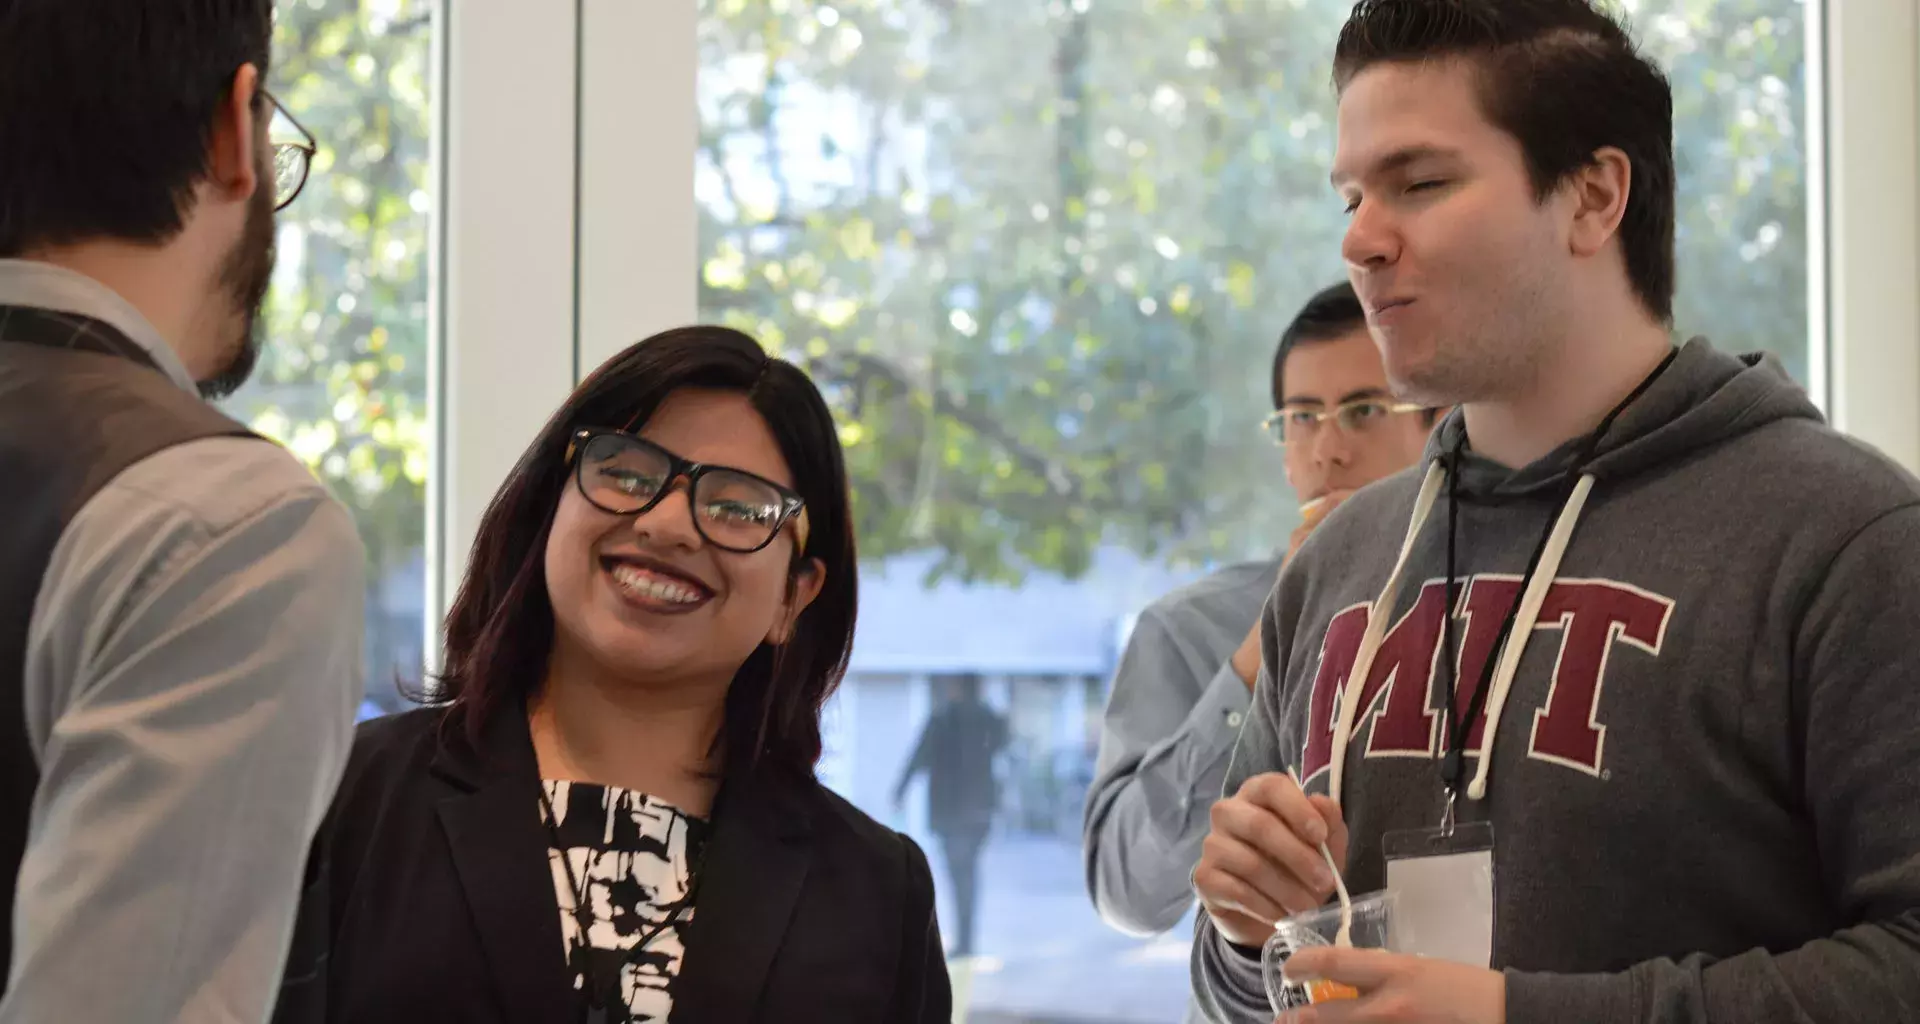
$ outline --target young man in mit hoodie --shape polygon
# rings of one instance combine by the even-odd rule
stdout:
[[[1920,570],[1920,483],[1876,453],[1835,433],[1771,359],[1729,356],[1698,340],[1672,346],[1674,196],[1670,88],[1616,24],[1579,0],[1367,0],[1356,7],[1338,43],[1339,141],[1332,179],[1353,214],[1343,251],[1391,380],[1407,401],[1461,407],[1441,424],[1420,466],[1351,497],[1298,553],[1263,613],[1263,658],[1271,684],[1257,694],[1193,881],[1205,908],[1193,956],[1198,999],[1221,1022],[1271,1020],[1258,954],[1276,919],[1324,905],[1334,892],[1321,842],[1356,895],[1394,884],[1402,910],[1441,905],[1446,942],[1413,928],[1399,951],[1313,949],[1293,956],[1287,976],[1342,982],[1358,997],[1310,1006],[1299,1019],[1329,1022],[1858,1024],[1920,1020]],[[1388,864],[1389,848],[1453,853]]]

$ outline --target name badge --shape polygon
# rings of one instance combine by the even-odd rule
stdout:
[[[1393,929],[1395,951],[1490,968],[1494,919],[1493,828],[1491,822],[1475,822],[1437,829],[1407,830],[1387,833],[1382,839],[1387,868],[1387,888],[1395,894]]]

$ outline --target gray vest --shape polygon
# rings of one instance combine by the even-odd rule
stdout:
[[[23,692],[27,630],[53,550],[71,520],[93,495],[129,466],[176,444],[216,436],[250,436],[249,430],[178,386],[156,367],[145,351],[110,325],[89,318],[35,308],[0,306],[0,878],[0,979],[10,968],[14,892],[39,773],[25,730]]]

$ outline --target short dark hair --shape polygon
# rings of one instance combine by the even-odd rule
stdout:
[[[0,257],[15,257],[39,248],[105,237],[147,243],[165,242],[182,229],[197,184],[207,176],[212,127],[239,68],[252,63],[264,79],[268,70],[273,17],[271,0],[0,0]]]
[[[1590,165],[1600,147],[1617,147],[1629,158],[1632,176],[1628,201],[1619,230],[1629,281],[1645,308],[1663,322],[1671,322],[1675,281],[1675,187],[1672,92],[1664,73],[1639,53],[1623,24],[1585,0],[1360,0],[1339,35],[1334,61],[1334,84],[1341,91],[1361,72],[1375,65],[1454,57],[1466,59],[1477,72],[1479,100],[1488,119],[1520,143],[1537,199],[1543,200],[1575,172]]]
[[[837,430],[820,392],[800,368],[769,355],[746,334],[722,327],[698,326],[670,330],[643,340],[611,359],[580,384],[525,451],[483,515],[468,567],[446,622],[444,670],[430,699],[449,706],[448,722],[460,724],[475,745],[491,715],[514,709],[538,687],[555,639],[554,614],[546,586],[544,554],[558,502],[572,477],[566,451],[573,431],[584,425],[644,425],[670,393],[685,387],[743,393],[764,418],[793,474],[794,488],[806,503],[812,533],[792,564],[796,575],[808,558],[818,558],[826,569],[822,590],[798,618],[787,644],[759,646],[738,670],[727,695],[722,736],[729,767],[788,769],[811,778],[822,751],[820,712],[844,675],[851,652],[857,604],[857,567],[847,478]]]
[[[1297,346],[1304,343],[1334,340],[1365,326],[1364,309],[1352,285],[1344,281],[1321,290],[1310,298],[1281,335],[1274,358],[1272,378],[1273,405],[1277,410],[1285,400],[1284,368],[1288,357]]]

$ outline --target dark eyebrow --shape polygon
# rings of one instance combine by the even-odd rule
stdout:
[[[1457,150],[1429,145],[1415,145],[1393,151],[1378,161],[1370,168],[1369,173],[1376,176],[1403,170],[1409,165],[1428,159],[1451,159],[1459,155]],[[1351,180],[1354,176],[1342,174],[1337,168],[1330,176],[1330,181],[1336,189]]]
[[[1338,405],[1362,400],[1390,398],[1391,393],[1381,387],[1368,387],[1349,392],[1334,403]],[[1316,397],[1299,395],[1288,397],[1282,401],[1281,406],[1305,406],[1324,407],[1327,403]]]

